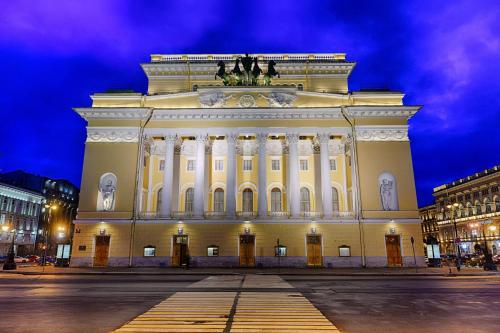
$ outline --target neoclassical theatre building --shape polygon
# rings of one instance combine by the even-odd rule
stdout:
[[[347,81],[356,63],[345,60],[345,54],[333,54],[179,55],[152,55],[150,62],[141,65],[148,79],[147,94],[121,91],[91,94],[92,106],[74,110],[87,121],[87,136],[78,216],[76,220],[71,262],[73,266],[168,266],[321,267],[402,266],[424,265],[422,246],[416,246],[414,256],[411,239],[422,240],[408,134],[408,121],[421,107],[403,105],[403,93],[381,90],[350,92]]]

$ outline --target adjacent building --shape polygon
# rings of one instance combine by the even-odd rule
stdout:
[[[35,247],[33,253],[42,256],[45,252],[45,247],[47,247],[47,255],[56,256],[59,247],[60,253],[63,249],[69,255],[71,239],[73,232],[73,220],[76,216],[78,206],[79,194],[79,189],[68,181],[60,179],[54,179],[17,170],[0,175],[1,181],[9,184],[41,195],[44,199],[38,221],[38,229]]]
[[[14,241],[14,250],[17,255],[23,256],[33,254],[35,247],[35,241],[39,231],[38,227],[41,208],[43,203],[44,197],[40,194],[7,184],[0,183],[0,256],[6,256],[13,241]]]
[[[282,266],[305,267],[414,266],[411,240],[422,238],[417,205],[407,122],[421,107],[403,105],[404,93],[381,90],[350,92],[347,81],[356,63],[346,60],[344,53],[331,54],[261,54],[250,56],[227,54],[185,55],[152,55],[150,62],[141,65],[148,79],[147,94],[115,91],[91,94],[92,106],[74,109],[87,123],[87,136],[78,216],[75,222],[71,265],[76,266],[209,266]],[[416,248],[417,265],[424,265],[424,254],[421,248]]]
[[[462,254],[470,254],[478,251],[476,244],[486,244],[490,253],[497,254],[500,247],[500,195],[499,191],[500,179],[500,165],[444,185],[434,188],[433,195],[435,199],[435,204],[420,208],[424,243],[429,243],[436,239],[440,245],[441,252],[447,254],[456,254],[459,245]]]

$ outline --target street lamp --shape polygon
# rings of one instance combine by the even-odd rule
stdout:
[[[47,253],[50,224],[52,215],[52,210],[57,210],[58,206],[54,204],[53,205],[49,204],[45,204],[45,209],[49,211],[48,212],[47,226],[45,229],[45,234],[44,238],[45,242],[43,249],[44,249],[43,264],[43,270],[44,270],[46,263]]]
[[[446,206],[450,212],[454,227],[455,237],[454,243],[455,243],[457,251],[457,259],[456,263],[457,271],[460,271],[461,267],[461,257],[460,242],[460,238],[458,237],[458,233],[455,215],[455,210],[458,208],[459,204],[455,202],[454,204],[449,204]]]
[[[12,239],[7,256],[7,258],[3,266],[3,270],[14,270],[18,267],[17,266],[15,262],[15,256],[14,247],[16,235],[16,227],[14,226],[11,232],[12,232]],[[7,225],[3,225],[5,226],[2,226],[2,230],[5,232],[9,232],[9,228]]]

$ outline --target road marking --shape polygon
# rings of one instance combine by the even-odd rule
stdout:
[[[152,308],[148,311],[119,328],[115,332],[198,332],[208,333],[223,332],[236,296],[236,292],[178,292]]]
[[[119,328],[114,332],[211,332],[230,333],[271,332],[296,333],[339,332],[337,328],[306,298],[301,293],[289,291],[268,292],[264,291],[260,292],[244,291],[249,288],[294,288],[278,276],[272,275],[247,275],[239,279],[231,278],[219,278],[205,279],[190,286],[198,288],[217,288],[226,282],[232,285],[238,280],[238,292],[213,292],[208,290],[204,292],[178,292],[155,306],[148,311]]]
[[[235,333],[264,332],[310,333],[321,332],[339,332],[337,328],[307,299],[301,293],[295,292],[241,292],[230,332]]]

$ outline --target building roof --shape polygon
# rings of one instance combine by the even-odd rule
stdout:
[[[495,174],[499,172],[500,172],[500,165],[497,165],[493,167],[463,178],[454,181],[450,183],[444,184],[434,188],[432,193],[435,193],[445,189],[449,189],[459,185],[462,185],[476,180],[483,177]]]

